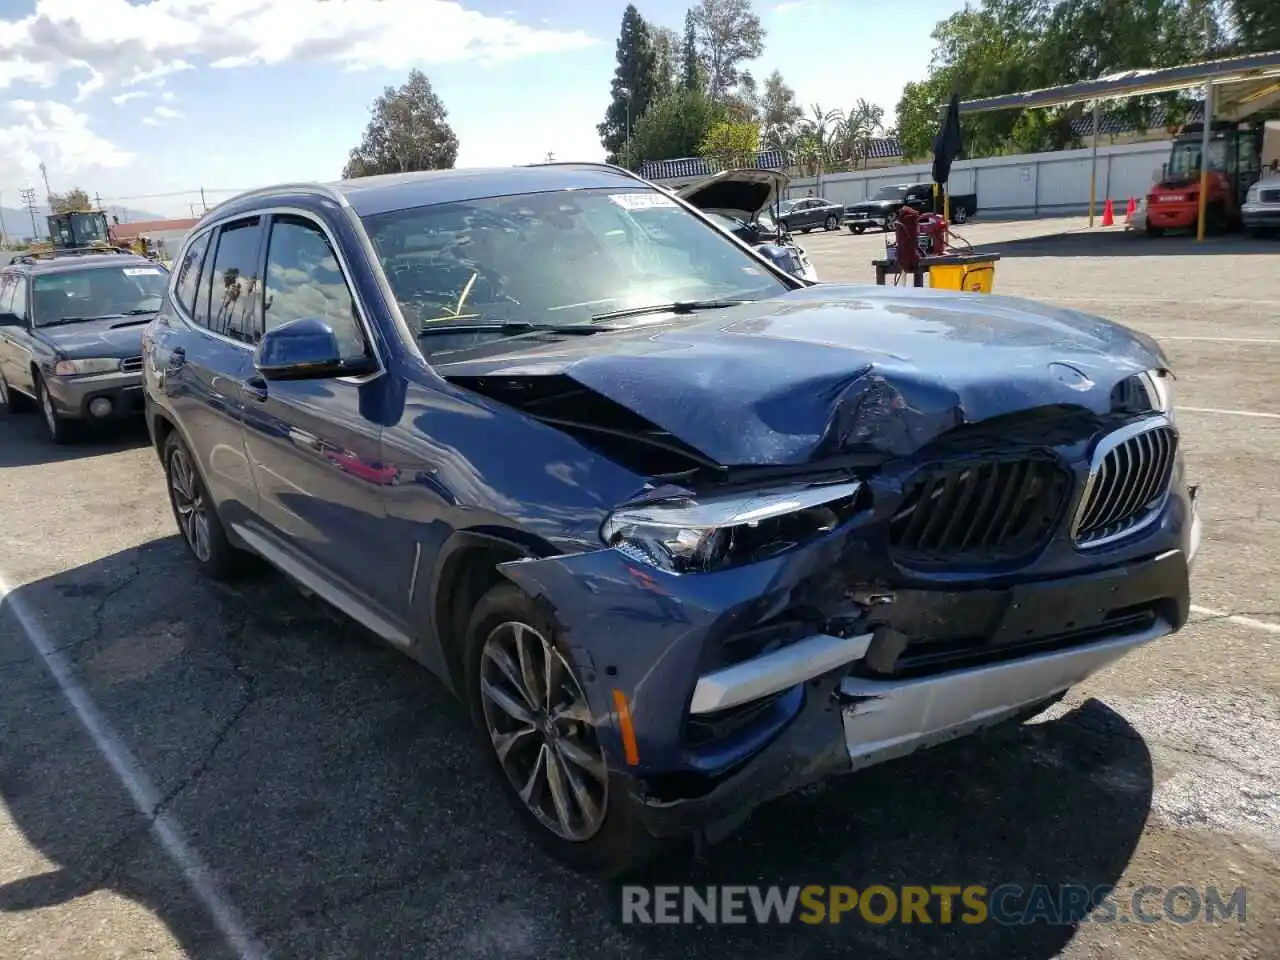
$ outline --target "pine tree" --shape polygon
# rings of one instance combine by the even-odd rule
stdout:
[[[628,137],[628,132],[644,114],[655,97],[657,86],[657,70],[656,57],[649,28],[633,4],[629,4],[624,11],[616,52],[617,64],[611,86],[611,99],[603,122],[596,127],[611,161],[616,162],[622,157]]]

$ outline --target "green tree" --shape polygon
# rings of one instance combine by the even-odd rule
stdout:
[[[686,90],[705,90],[705,69],[698,50],[696,21],[694,11],[688,10],[685,17],[684,34],[681,53],[681,87]]]
[[[726,120],[712,125],[699,145],[698,154],[726,168],[737,167],[753,167],[759,148],[759,129],[756,123]]]
[[[700,56],[706,65],[709,91],[714,100],[724,100],[741,81],[743,63],[757,58],[762,54],[765,32],[750,0],[701,0],[692,10]]]
[[[53,213],[61,213],[88,211],[93,209],[89,195],[84,189],[77,187],[61,195],[54,195],[51,199]]]
[[[794,90],[786,84],[780,72],[775,69],[765,80],[760,100],[761,121],[766,131],[791,131],[803,115],[803,111],[797,102]]]
[[[628,128],[633,129],[648,109],[655,96],[657,85],[657,63],[648,25],[633,4],[628,4],[624,11],[616,52],[616,67],[611,86],[611,100],[602,123],[596,128],[612,163],[621,157],[628,137]]]
[[[1260,52],[1280,49],[1280,4],[1273,0],[1226,0],[1227,13],[1226,18],[1236,37],[1234,47],[1240,52]]]
[[[342,175],[345,180],[379,174],[453,168],[460,144],[447,122],[447,112],[426,76],[418,70],[412,70],[404,86],[397,88],[387,86],[372,106],[372,115],[359,146],[351,151]]]
[[[668,95],[680,85],[680,40],[675,31],[667,27],[652,27],[651,32],[655,58],[655,89],[654,100]]]
[[[703,91],[679,89],[667,97],[652,104],[646,114],[633,128],[629,154],[625,157],[626,165],[634,169],[645,161],[672,159],[697,155],[699,148],[714,125],[726,119],[725,107],[713,101]]]

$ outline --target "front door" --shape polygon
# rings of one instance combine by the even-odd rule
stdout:
[[[300,561],[336,580],[339,588],[391,624],[399,625],[404,612],[402,577],[387,576],[386,565],[384,486],[392,482],[381,461],[380,392],[386,388],[386,376],[267,382],[250,371],[244,383],[246,442],[257,483],[261,518]],[[322,318],[334,331],[347,357],[371,355],[372,347],[347,276],[322,223],[308,216],[276,213],[270,217],[264,270],[262,326],[255,334],[301,318]]]

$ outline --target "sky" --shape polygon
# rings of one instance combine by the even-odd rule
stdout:
[[[460,142],[457,166],[503,166],[541,161],[549,151],[558,160],[603,160],[596,127],[607,106],[623,4],[614,0],[33,0],[0,0],[0,207],[20,207],[19,190],[33,186],[43,202],[42,160],[54,193],[81,186],[104,203],[179,217],[200,213],[201,186],[210,205],[238,192],[280,181],[335,180],[368,121],[370,105],[386,86],[399,86],[415,66],[429,76]],[[759,80],[778,68],[803,105],[847,109],[860,97],[883,106],[889,122],[905,82],[923,78],[930,60],[933,24],[963,6],[963,0],[911,0],[909,16],[893,0],[754,0],[766,32],[764,55],[748,66]],[[680,31],[690,0],[643,0],[636,6],[648,21]]]

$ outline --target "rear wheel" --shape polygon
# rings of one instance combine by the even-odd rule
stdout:
[[[850,232],[857,235],[861,235],[865,230],[865,225],[858,224],[860,225],[849,225]]]
[[[827,217],[824,224],[824,228],[828,231],[832,231],[838,229],[839,225],[839,218],[832,214]]]
[[[473,720],[483,737],[485,753],[505,795],[540,846],[556,858],[584,872],[611,877],[627,873],[650,859],[660,847],[636,817],[627,793],[610,774],[607,759],[597,734],[596,720],[570,658],[557,637],[556,626],[542,608],[511,583],[489,589],[473,610],[466,636],[466,695]]]
[[[952,211],[952,222],[956,224],[962,224],[966,222],[968,214],[966,208],[962,206],[959,206]]]
[[[195,560],[201,572],[215,580],[227,580],[237,572],[240,555],[230,543],[196,466],[194,457],[175,430],[166,437],[164,448],[164,463],[169,496],[175,520],[188,551]]]

